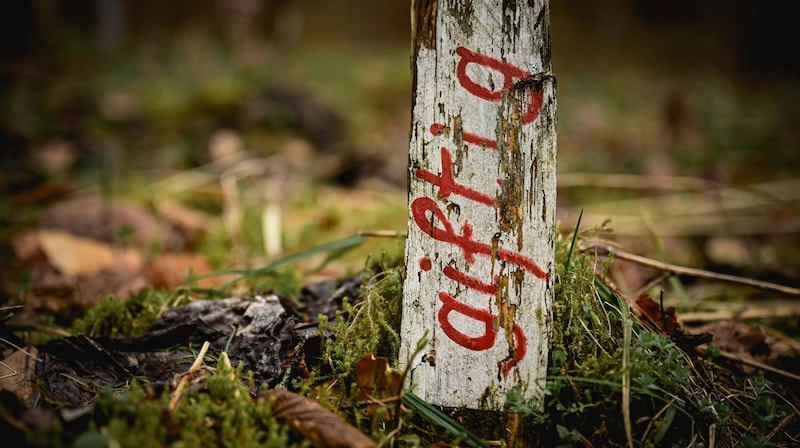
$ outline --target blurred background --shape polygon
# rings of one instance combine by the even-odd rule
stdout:
[[[87,189],[104,198],[135,198],[152,206],[165,196],[222,223],[208,225],[201,240],[172,244],[179,249],[200,250],[215,268],[262,260],[369,229],[404,231],[406,226],[405,189],[411,95],[409,1],[323,0],[131,0],[4,1],[0,22],[2,62],[0,131],[0,220],[10,228],[40,221],[48,207]],[[800,278],[800,214],[800,61],[794,48],[793,16],[784,2],[657,0],[554,0],[551,5],[553,66],[558,78],[559,226],[565,234],[574,230],[581,209],[584,229],[611,218],[609,238],[628,250],[668,261],[797,285]],[[378,242],[351,256],[353,263],[389,244],[401,251],[403,242]],[[647,273],[620,274],[632,289],[646,280]],[[153,252],[168,250],[165,242]]]

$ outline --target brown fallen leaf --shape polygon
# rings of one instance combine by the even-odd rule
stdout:
[[[35,347],[28,346],[23,349],[17,350],[0,361],[0,390],[7,390],[14,393],[30,407],[34,407],[36,399],[35,389],[36,367],[38,351]]]
[[[29,276],[28,290],[24,297],[27,306],[26,312],[44,311],[66,321],[80,314],[83,309],[93,306],[101,296],[110,295],[126,298],[145,289],[149,284],[143,273],[144,264],[143,257],[137,250],[115,247],[97,240],[79,237],[60,230],[37,230],[14,235],[11,242],[20,268],[25,269]]]
[[[108,203],[99,197],[85,197],[62,201],[43,211],[40,221],[40,228],[45,229],[57,229],[66,231],[74,235],[115,244],[136,244],[142,247],[149,247],[155,243],[163,245],[164,239],[164,233],[155,218],[142,206],[132,202],[117,200]]]
[[[800,373],[800,343],[774,329],[769,329],[739,321],[730,320],[709,323],[695,328],[694,330],[707,332],[714,335],[714,345],[721,350],[732,354],[746,360],[751,360],[772,367],[794,373]],[[753,374],[757,369],[750,366],[742,366],[744,373]]]
[[[366,411],[369,416],[375,416],[381,402],[388,402],[392,401],[396,403],[401,399],[402,379],[402,374],[390,368],[388,359],[384,357],[376,358],[374,355],[370,354],[365,356],[356,363],[356,383],[359,388],[359,401],[362,403],[367,403]]]
[[[74,283],[75,300],[85,308],[94,306],[102,296],[112,295],[122,299],[126,299],[145,290],[150,284],[141,269],[130,269],[123,264],[99,271],[93,275],[79,276]]]
[[[165,253],[151,261],[149,267],[149,275],[154,286],[171,289],[179,286],[184,283],[189,275],[200,276],[211,272],[212,268],[206,259],[201,254],[180,252],[182,253]],[[218,277],[206,278],[197,280],[197,286],[204,288],[210,288],[216,286],[220,282]]]
[[[79,275],[91,275],[103,269],[113,267],[119,261],[114,250],[109,245],[90,239],[77,237],[62,231],[40,231],[39,236],[39,242],[42,249],[51,265],[68,278],[73,278]],[[127,253],[119,252],[119,256],[124,256],[128,264],[141,266],[141,262],[133,252],[127,251]]]
[[[370,438],[362,433],[335,414],[316,402],[293,392],[282,390],[270,390],[257,393],[260,399],[274,400],[272,406],[272,415],[276,418],[284,421],[295,431],[307,438],[315,448],[364,448],[377,447],[376,443]]]
[[[114,255],[112,250],[108,245],[92,240],[80,238],[63,231],[55,230],[51,231],[33,231],[19,238],[27,247],[18,251],[21,258],[40,251],[45,255],[46,261],[66,278],[71,279],[83,274],[92,274],[104,268],[112,266],[114,262]],[[22,242],[17,247],[23,247]]]
[[[182,249],[195,243],[205,235],[209,233],[215,223],[215,218],[199,211],[182,205],[176,202],[167,200],[160,200],[155,205],[157,212],[175,231],[172,239],[180,239],[180,241],[171,241],[170,247]]]
[[[677,332],[682,332],[683,330],[681,322],[679,322],[676,315],[676,311],[674,307],[669,307],[665,309],[658,303],[653,300],[649,295],[641,295],[636,301],[636,303],[645,315],[666,335],[671,336]]]
[[[356,383],[361,391],[360,395],[360,399],[364,400],[369,399],[378,399],[394,397],[400,397],[400,393],[402,386],[402,374],[391,369],[387,358],[383,357],[376,358],[371,353],[358,361],[356,365]]]
[[[678,318],[674,307],[663,308],[661,304],[657,303],[648,295],[643,295],[636,300],[636,304],[642,313],[664,334],[670,337],[673,342],[685,350],[691,349],[699,345],[710,342],[714,338],[712,334],[707,332],[695,333],[690,333],[686,331],[682,323]]]
[[[95,240],[79,237],[60,230],[38,230],[15,235],[12,240],[12,245],[19,260],[27,264],[45,261],[68,279],[73,279],[81,275],[92,275],[102,270],[116,266],[123,266],[131,270],[140,270],[143,264],[141,255],[136,250],[113,248],[109,245]],[[36,257],[44,254],[44,260]]]

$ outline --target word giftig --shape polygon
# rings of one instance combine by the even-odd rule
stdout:
[[[488,307],[479,306],[473,299],[472,304],[457,299],[458,293],[471,290],[490,297],[489,304],[508,295],[509,275],[501,276],[494,273],[496,262],[509,270],[523,271],[541,281],[547,281],[547,274],[534,260],[515,251],[501,248],[500,232],[485,241],[476,240],[470,219],[485,222],[487,217],[498,214],[498,195],[494,192],[503,186],[504,179],[494,177],[493,191],[482,191],[480,186],[468,185],[470,178],[462,181],[456,179],[460,164],[454,162],[454,152],[446,146],[440,146],[437,153],[442,166],[438,173],[418,167],[411,172],[415,178],[432,186],[436,197],[424,196],[413,198],[410,205],[413,222],[424,237],[438,242],[425,245],[435,249],[443,243],[451,246],[461,259],[460,263],[448,262],[446,257],[439,253],[429,253],[409,262],[409,271],[413,262],[420,270],[412,272],[420,278],[434,269],[433,257],[442,259],[441,274],[454,283],[442,287],[453,291],[439,291],[437,299],[436,325],[450,341],[470,351],[485,351],[495,347],[499,335],[504,335],[509,347],[508,356],[498,362],[498,376],[507,377],[514,366],[525,358],[527,351],[527,338],[524,329],[514,321],[514,311],[503,314],[501,303],[496,314]],[[479,101],[497,103],[503,101],[504,92],[519,83],[533,78],[530,73],[512,65],[458,46],[456,53],[459,58],[455,71],[459,86]],[[456,152],[463,146],[468,150],[497,152],[508,150],[509,143],[503,140],[498,148],[499,135],[483,135],[463,129],[460,118],[456,118],[453,127],[441,122],[430,123],[427,128],[431,136],[449,136],[456,134]],[[531,89],[530,100],[519,109],[516,120],[522,127],[535,122],[542,107],[543,90],[540,83],[537,88]],[[477,82],[469,75],[479,69],[499,74],[503,80],[491,89]],[[467,272],[481,257],[492,266],[490,278],[476,278]],[[476,209],[481,216],[462,216],[464,200],[480,206]],[[460,219],[461,229],[457,229],[448,217],[453,212]]]

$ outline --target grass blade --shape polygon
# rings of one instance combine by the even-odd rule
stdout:
[[[220,270],[191,278],[194,280],[204,278],[230,274],[239,274],[239,277],[229,281],[218,287],[217,290],[223,290],[238,282],[250,278],[271,274],[282,268],[323,253],[331,253],[317,270],[333,259],[362,244],[367,238],[359,234],[341,239],[336,240],[289,255],[259,268],[241,269],[234,269]]]
[[[565,264],[565,268],[564,270],[565,274],[569,272],[571,258],[576,241],[579,232],[580,226],[581,221],[583,213],[583,209],[581,209],[576,225],[572,238],[572,239]]]

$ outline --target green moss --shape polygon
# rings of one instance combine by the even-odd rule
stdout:
[[[691,440],[703,440],[711,425],[715,425],[717,440],[753,442],[764,441],[764,430],[788,411],[778,406],[773,393],[754,381],[747,394],[748,386],[722,385],[712,379],[718,375],[713,364],[692,359],[667,336],[642,327],[632,315],[625,300],[610,289],[599,277],[607,268],[592,253],[573,251],[571,237],[560,235],[556,243],[557,279],[548,377],[540,383],[546,390],[544,410],[524,399],[520,389],[512,388],[507,397],[508,408],[525,416],[531,423],[530,430],[536,433],[544,446],[570,446],[584,437],[597,446],[627,445],[624,417],[627,412],[631,420],[632,440],[640,442],[642,446],[670,446],[692,444]],[[753,425],[736,425],[734,418],[752,421]],[[624,399],[623,388],[629,379],[629,397]]]
[[[357,361],[371,354],[377,357],[387,357],[391,365],[396,366],[400,342],[399,333],[401,313],[403,279],[401,266],[390,267],[386,264],[379,264],[378,273],[365,275],[361,288],[362,300],[354,305],[345,300],[341,311],[337,312],[332,322],[321,314],[319,327],[322,335],[321,364],[313,368],[309,378],[296,382],[295,386],[304,394],[311,396],[376,439],[386,439],[401,440],[403,435],[395,431],[397,413],[400,409],[395,401],[390,400],[379,404],[365,402],[355,381]]]
[[[293,447],[308,446],[307,443],[293,443],[286,426],[280,425],[271,414],[269,404],[264,400],[252,399],[252,380],[245,384],[240,380],[242,369],[232,369],[220,364],[214,373],[205,376],[206,388],[195,391],[185,390],[174,410],[170,410],[171,394],[167,391],[156,397],[142,385],[134,384],[122,394],[103,390],[98,396],[89,428],[75,439],[74,446],[118,446],[177,447],[214,446],[243,448],[248,447]]]
[[[623,375],[631,375],[631,410],[637,417],[648,416],[652,427],[637,439],[660,446],[669,430],[691,422],[690,414],[680,401],[669,402],[665,397],[686,394],[680,389],[691,376],[684,358],[668,338],[650,333],[635,323],[624,300],[615,295],[597,276],[607,268],[595,256],[572,249],[572,238],[560,234],[556,244],[557,278],[549,369],[549,375],[544,384],[547,396],[544,411],[538,410],[521,400],[519,394],[509,394],[509,406],[522,414],[530,416],[542,431],[544,440],[557,445],[569,442],[564,436],[579,433],[590,440],[604,444],[626,444],[622,413],[622,393]],[[628,347],[624,345],[623,328],[625,321],[629,322],[635,335]],[[623,361],[627,351],[629,369],[626,373]]]
[[[182,446],[204,446],[252,447],[271,446],[279,447],[288,446],[306,446],[306,444],[290,444],[288,428],[280,425],[272,416],[267,402],[263,400],[255,400],[251,399],[252,381],[246,387],[240,380],[241,369],[231,370],[221,366],[215,374],[206,377],[208,392],[189,394],[178,406],[175,413],[175,419],[182,429]]]
[[[345,300],[343,310],[338,312],[332,324],[325,316],[320,316],[320,332],[332,332],[335,337],[323,339],[323,358],[331,367],[334,375],[341,380],[351,378],[354,373],[355,363],[368,354],[387,357],[392,365],[396,365],[400,341],[399,337],[402,297],[402,278],[399,267],[377,274],[365,280],[362,286],[362,301],[353,306]]]
[[[557,281],[555,290],[556,298],[553,311],[554,320],[551,345],[555,349],[560,349],[578,359],[596,358],[602,355],[608,355],[604,347],[613,347],[612,332],[621,328],[619,318],[609,314],[605,303],[598,299],[595,288],[596,268],[599,263],[597,259],[588,255],[571,251],[571,238],[559,234],[556,241],[556,271]]]
[[[84,316],[74,321],[69,331],[73,334],[84,334],[94,337],[106,337],[115,338],[119,336],[136,335],[146,330],[160,314],[170,307],[183,305],[191,301],[187,289],[177,289],[169,292],[149,289],[126,300],[113,296],[102,297],[96,306],[88,310]]]

